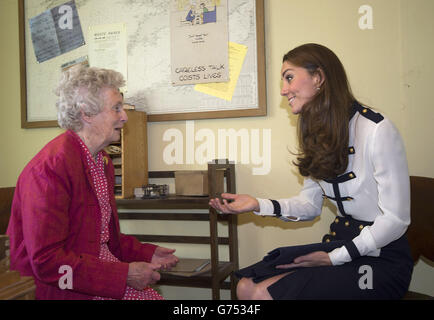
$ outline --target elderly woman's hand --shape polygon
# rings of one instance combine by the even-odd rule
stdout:
[[[176,265],[179,261],[179,260],[173,253],[177,250],[158,246],[155,251],[151,261],[152,263],[161,265],[161,270],[169,270]]]
[[[161,267],[161,265],[152,263],[140,262],[133,262],[129,263],[129,267],[127,281],[127,285],[137,290],[142,290],[148,286],[155,283],[160,280],[161,275],[157,272]]]

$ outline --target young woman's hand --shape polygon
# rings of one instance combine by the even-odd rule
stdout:
[[[281,265],[276,266],[277,269],[284,269],[298,267],[306,267],[327,266],[331,266],[332,264],[329,257],[328,253],[323,251],[316,251],[303,256],[298,257],[294,259],[293,263],[289,264]]]
[[[236,194],[224,193],[221,195],[222,199],[216,198],[209,200],[209,205],[221,213],[228,214],[235,214],[253,211],[259,211],[259,204],[256,198],[243,194]]]

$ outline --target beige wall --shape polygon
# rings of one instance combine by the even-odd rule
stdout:
[[[323,0],[274,0],[265,2],[268,115],[264,117],[194,121],[195,131],[208,127],[217,135],[217,129],[271,129],[271,171],[266,175],[252,175],[253,164],[237,165],[237,191],[243,193],[249,193],[257,196],[278,198],[295,195],[300,190],[302,181],[291,163],[293,157],[288,150],[296,151],[295,117],[289,112],[286,101],[279,96],[281,56],[293,47],[306,42],[316,42],[328,46],[336,52],[346,67],[355,95],[363,102],[374,107],[392,119],[402,133],[407,150],[410,174],[434,177],[433,159],[434,151],[429,139],[433,136],[434,111],[430,104],[432,100],[431,76],[434,72],[434,45],[431,41],[434,27],[430,14],[434,11],[434,2],[430,0]],[[61,129],[38,129],[24,130],[20,128],[20,107],[17,10],[17,0],[1,0],[0,5],[0,33],[2,46],[0,60],[2,75],[0,82],[2,101],[0,112],[0,186],[12,186],[24,166],[44,144],[59,133]],[[275,219],[258,217],[248,214],[240,216],[239,231],[239,243],[240,265],[245,266],[258,260],[268,251],[279,246],[319,241],[322,234],[327,232],[334,211],[327,207],[323,215],[312,222],[284,223]],[[169,143],[162,140],[166,129],[175,128],[185,132],[186,122],[174,122],[154,123],[149,124],[149,170],[164,170],[205,168],[200,165],[168,166],[163,160],[163,150]],[[434,273],[431,267],[421,261],[416,267],[411,288],[434,295]],[[162,291],[169,298],[209,299],[210,295],[208,290],[163,287]],[[358,25],[359,9],[363,5],[370,5],[373,9],[373,30],[361,30]],[[202,256],[207,254],[207,248],[176,246],[180,255],[189,256]],[[201,229],[206,235],[207,225],[186,224],[182,227],[187,235]],[[168,233],[173,227],[163,224],[154,224],[151,228],[157,232]],[[122,224],[123,230],[132,230],[137,226]],[[144,224],[138,228],[149,228]]]

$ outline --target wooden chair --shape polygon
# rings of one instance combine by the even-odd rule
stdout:
[[[4,263],[8,258],[6,251],[2,251],[0,254],[0,270],[1,268],[0,277],[0,300],[31,300],[35,299],[35,285],[32,277],[24,277],[20,276],[19,272],[8,270],[8,262]],[[15,187],[9,187],[5,188],[0,188],[0,237],[3,241],[7,238],[5,235],[8,225],[10,217],[12,201]],[[4,242],[0,246],[1,250],[7,250],[8,246]]]
[[[415,264],[422,258],[425,261],[430,265],[434,267],[434,182],[434,178],[412,176],[410,177],[411,189],[411,223],[407,231],[408,240],[410,244],[412,256]],[[405,300],[434,299],[434,297],[416,292],[409,291],[404,298]]]
[[[160,199],[118,199],[117,204],[119,211],[119,219],[142,220],[160,220],[209,221],[209,236],[187,235],[165,235],[143,234],[132,234],[142,242],[159,243],[210,244],[211,268],[207,272],[187,277],[164,272],[158,284],[172,286],[212,288],[212,299],[220,300],[220,289],[230,289],[232,299],[236,299],[236,288],[237,280],[233,272],[239,269],[237,225],[237,215],[221,215],[209,206],[209,198],[205,197],[194,197],[170,195],[166,198]],[[208,164],[208,189],[209,197],[219,196],[219,191],[217,187],[219,181],[226,177],[226,192],[236,193],[235,170],[235,164],[230,163],[226,160],[218,160]],[[149,178],[175,178],[175,171],[149,171]],[[229,250],[229,261],[220,261],[219,256],[219,245],[227,246]],[[182,209],[186,210],[197,209],[206,209],[209,213],[169,213],[173,209]],[[227,227],[227,236],[222,237],[218,235],[218,221],[222,221]],[[135,209],[144,209],[149,212],[135,211],[131,211]],[[156,209],[160,210],[158,213],[152,212]],[[224,281],[230,276],[230,282]],[[123,209],[129,209],[126,213]]]
[[[5,234],[6,232],[9,221],[12,202],[15,187],[7,187],[3,188],[0,188],[0,234]]]

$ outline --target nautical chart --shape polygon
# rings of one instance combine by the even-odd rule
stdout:
[[[86,43],[89,26],[111,23],[125,23],[127,31],[128,69],[128,90],[125,94],[125,101],[150,114],[197,112],[257,108],[258,101],[255,0],[228,0],[228,19],[229,41],[247,46],[247,53],[232,101],[228,101],[194,90],[194,85],[173,86],[171,82],[170,13],[170,1],[166,0],[75,0],[75,2]],[[42,63],[37,63],[33,52],[29,28],[28,19],[66,2],[65,0],[25,0],[26,35],[26,50],[28,117],[29,121],[56,120],[55,97],[53,90],[56,86],[60,77],[61,65],[87,56],[87,44],[79,48]],[[212,9],[214,0],[200,0],[207,7]],[[199,2],[195,0],[178,0],[194,3]]]

